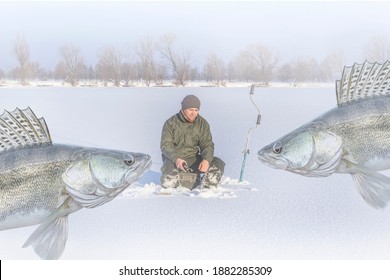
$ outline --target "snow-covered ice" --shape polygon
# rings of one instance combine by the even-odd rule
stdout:
[[[155,260],[180,259],[184,260],[225,259],[388,259],[390,255],[390,220],[389,209],[377,211],[366,204],[356,190],[350,176],[337,174],[324,178],[308,178],[262,165],[255,156],[259,149],[277,138],[336,106],[334,86],[290,88],[284,87],[256,88],[254,98],[262,111],[262,124],[252,133],[249,146],[250,152],[247,159],[243,182],[238,181],[248,129],[256,124],[257,112],[249,101],[249,87],[212,88],[208,87],[166,88],[74,88],[50,87],[6,88],[0,88],[1,109],[12,110],[16,107],[23,108],[30,106],[37,115],[45,118],[54,142],[148,153],[154,158],[152,168],[139,182],[112,201],[96,209],[83,209],[69,216],[69,237],[62,259],[104,259]],[[159,145],[161,129],[165,120],[178,111],[182,98],[187,94],[197,94],[202,101],[201,113],[210,123],[216,148],[215,154],[226,162],[225,174],[219,188],[210,190],[162,189],[159,183],[161,160]],[[0,259],[39,259],[31,248],[21,248],[36,226],[0,231]]]

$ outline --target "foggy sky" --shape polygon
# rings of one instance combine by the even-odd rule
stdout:
[[[381,36],[390,40],[390,23],[388,16],[390,9],[390,2],[354,1],[341,2],[335,1],[328,2],[308,1],[299,2],[239,1],[172,1],[141,1],[99,2],[83,1],[60,2],[56,1],[35,2],[1,1],[0,6],[0,69],[7,70],[17,65],[16,59],[11,53],[13,44],[18,34],[24,36],[30,48],[31,61],[37,61],[44,67],[52,69],[59,60],[59,46],[69,43],[80,47],[87,64],[96,64],[98,51],[108,45],[122,48],[134,46],[139,40],[147,36],[157,39],[165,33],[174,33],[177,37],[176,47],[191,49],[196,63],[203,63],[209,52],[214,52],[228,61],[251,44],[262,43],[276,50],[281,61],[288,62],[291,58],[312,57],[320,61],[333,50],[342,50],[348,63],[361,62],[363,49],[372,36]]]

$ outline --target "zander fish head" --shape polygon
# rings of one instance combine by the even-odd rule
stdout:
[[[312,176],[319,177],[328,176],[335,172],[340,162],[342,154],[342,138],[330,131],[315,130],[308,128],[300,128],[288,134],[276,141],[262,148],[258,153],[258,157],[261,162],[271,167],[285,170],[307,176]]]
[[[90,169],[91,173],[96,181],[97,181],[105,187],[109,189],[120,189],[125,188],[139,179],[149,168],[151,164],[150,156],[142,153],[135,153],[115,152],[111,151],[109,152],[92,154],[89,159]]]
[[[145,172],[150,168],[151,162],[151,158],[148,154],[106,150],[93,149],[80,152],[75,156],[75,160],[67,169],[61,177],[66,185],[66,190],[77,203],[84,207],[91,208],[99,206],[113,199],[121,192],[133,183],[142,177]]]

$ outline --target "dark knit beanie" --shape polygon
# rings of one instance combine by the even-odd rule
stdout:
[[[183,110],[191,108],[195,108],[200,109],[200,101],[196,96],[192,95],[187,95],[183,100],[181,103],[182,107],[182,111]]]

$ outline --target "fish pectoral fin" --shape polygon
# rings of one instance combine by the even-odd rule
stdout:
[[[66,244],[68,232],[68,218],[69,210],[68,203],[71,197],[68,197],[64,203],[59,207],[35,230],[24,244],[23,247],[27,247],[31,245],[38,256],[43,259],[58,259],[62,254],[64,250]]]
[[[51,260],[58,259],[62,254],[64,250],[66,244],[68,232],[67,221],[67,216],[65,216],[55,220],[51,223],[48,224],[46,223],[41,224],[33,234],[29,238],[23,246],[23,247],[32,246],[36,254],[42,259]]]
[[[354,182],[359,192],[365,201],[371,206],[377,209],[384,209],[387,205],[390,200],[390,178],[378,172],[370,170],[364,167],[361,167],[359,172],[351,174]]]
[[[66,185],[66,189],[70,196],[71,196],[72,200],[82,207],[87,208],[94,208],[102,205],[106,203],[114,198],[113,196],[105,195],[100,195],[96,193],[89,194],[85,194],[78,191]]]

